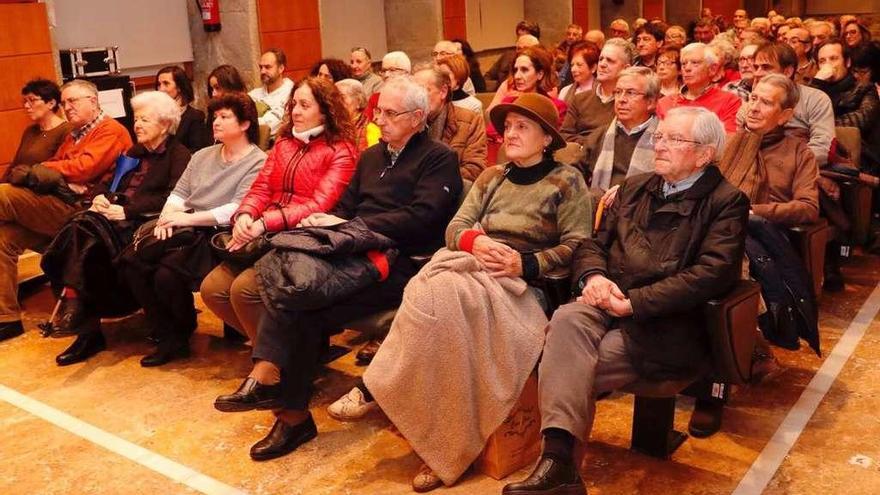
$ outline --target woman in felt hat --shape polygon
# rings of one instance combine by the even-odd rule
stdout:
[[[355,420],[380,407],[425,462],[413,481],[413,488],[420,492],[455,483],[482,451],[486,441],[508,415],[541,353],[547,316],[551,311],[543,281],[547,275],[566,275],[575,248],[590,236],[591,210],[587,189],[581,174],[574,168],[554,162],[553,152],[566,144],[558,131],[558,111],[549,97],[529,92],[492,109],[490,116],[495,127],[504,130],[504,144],[509,163],[486,168],[479,176],[446,231],[446,244],[410,282],[389,334],[365,374],[363,382],[329,407],[330,416],[343,420]]]

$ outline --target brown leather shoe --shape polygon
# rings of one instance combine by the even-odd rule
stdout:
[[[384,339],[375,339],[368,342],[360,349],[356,355],[356,364],[359,366],[367,366],[372,361],[379,349]]]
[[[425,464],[423,462],[418,472],[412,481],[412,487],[415,492],[422,493],[431,491],[443,485],[443,483],[433,470]]]

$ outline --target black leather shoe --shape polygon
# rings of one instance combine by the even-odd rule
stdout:
[[[724,405],[720,401],[714,400],[697,399],[689,422],[688,429],[690,435],[699,438],[707,438],[721,429],[723,410]]]
[[[106,341],[104,335],[99,331],[78,335],[72,344],[64,351],[56,357],[56,363],[60,366],[65,366],[84,361],[101,351],[106,350]]]
[[[234,393],[227,395],[222,395],[216,398],[214,406],[217,410],[224,412],[235,412],[248,411],[256,409],[260,410],[281,408],[281,403],[282,387],[280,382],[272,385],[265,385],[261,384],[251,377],[247,377],[244,381]]]
[[[563,463],[550,456],[543,456],[538,463],[531,475],[523,481],[509,484],[503,487],[502,495],[586,495],[586,490],[575,466],[571,463]]]
[[[250,450],[250,457],[256,461],[268,460],[283,456],[293,451],[301,445],[311,440],[317,436],[317,429],[311,414],[307,419],[297,425],[291,426],[278,419],[276,421],[268,435],[253,445]]]
[[[186,358],[190,356],[190,349],[187,342],[161,341],[154,352],[141,359],[140,363],[142,367],[157,367],[168,363],[176,359]]]
[[[0,341],[10,339],[23,334],[24,332],[23,326],[21,320],[17,320],[8,322],[0,323]]]

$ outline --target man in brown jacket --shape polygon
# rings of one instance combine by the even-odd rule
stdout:
[[[749,203],[745,195],[727,182],[713,164],[724,139],[724,128],[716,115],[701,107],[672,108],[655,132],[655,173],[635,176],[624,180],[606,220],[606,229],[598,239],[587,241],[575,252],[572,269],[580,295],[577,300],[558,309],[550,321],[539,370],[539,393],[544,447],[542,457],[533,473],[525,481],[505,486],[504,495],[586,493],[572,457],[575,440],[586,443],[593,421],[596,394],[617,389],[641,378],[657,380],[681,378],[697,375],[709,358],[708,339],[701,314],[703,303],[726,292],[740,276]]]
[[[435,66],[417,68],[413,78],[425,88],[428,94],[429,111],[427,119],[428,134],[433,139],[444,143],[454,150],[458,157],[461,176],[464,180],[474,181],[485,168],[487,157],[486,128],[481,115],[451,104],[452,91],[449,76]]]

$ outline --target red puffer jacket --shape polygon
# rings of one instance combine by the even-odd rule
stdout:
[[[263,217],[268,233],[292,229],[304,218],[313,213],[327,211],[336,205],[355,171],[358,154],[353,143],[338,140],[330,145],[322,135],[305,144],[299,140],[291,137],[281,139],[275,143],[262,169],[233,217],[246,213],[255,219]]]

